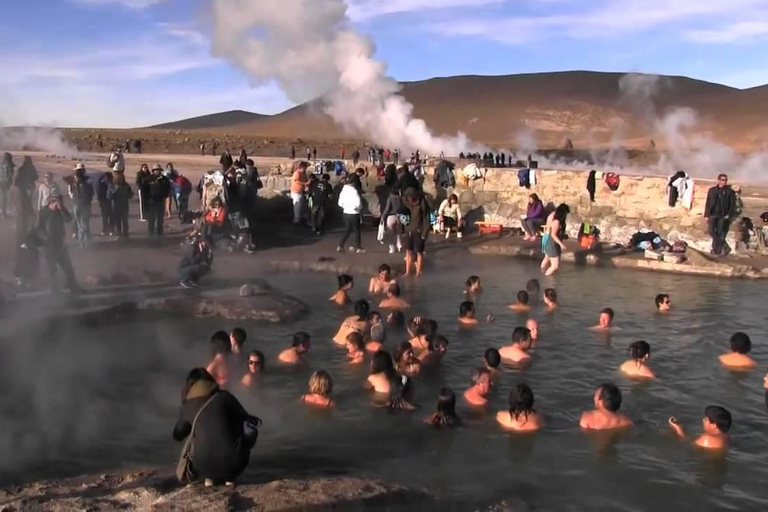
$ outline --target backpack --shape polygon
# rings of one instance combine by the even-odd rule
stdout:
[[[616,173],[610,172],[605,176],[605,182],[608,187],[611,191],[615,191],[619,188],[620,182],[620,177]]]

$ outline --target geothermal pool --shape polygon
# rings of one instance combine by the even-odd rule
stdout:
[[[538,268],[534,263],[469,259],[434,268],[420,281],[402,281],[414,311],[436,319],[451,345],[438,374],[416,380],[417,413],[392,413],[372,407],[363,386],[367,369],[346,367],[343,352],[330,341],[343,315],[325,301],[334,288],[335,276],[324,274],[277,274],[269,277],[271,284],[312,304],[314,313],[298,323],[273,327],[240,322],[250,335],[245,349],[261,349],[267,356],[267,371],[256,390],[235,390],[247,409],[265,420],[246,478],[258,480],[340,474],[377,477],[411,486],[424,487],[455,508],[480,507],[503,500],[556,510],[768,510],[765,412],[762,383],[765,368],[741,375],[728,373],[716,362],[733,331],[744,330],[753,338],[755,359],[766,361],[764,284],[588,268],[567,268],[551,282],[559,292],[562,308],[549,315],[536,303],[532,315],[540,321],[540,339],[529,369],[507,368],[487,416],[460,409],[466,425],[455,431],[436,431],[421,422],[432,411],[438,389],[446,384],[459,394],[467,387],[471,369],[480,364],[484,349],[507,343],[512,328],[526,320],[505,308]],[[171,438],[184,376],[190,368],[208,363],[207,341],[214,330],[234,328],[234,322],[201,320],[123,324],[84,330],[68,322],[22,322],[17,315],[2,332],[0,423],[0,475],[3,485],[139,466],[173,466],[180,447]],[[588,435],[578,429],[579,414],[591,405],[594,387],[607,379],[618,383],[625,395],[622,410],[635,420],[634,430],[620,436]],[[704,406],[724,404],[733,413],[732,446],[725,459],[702,453],[671,436],[665,421],[674,414],[690,433],[699,433]],[[544,431],[528,436],[501,432],[494,419],[495,411],[505,408],[508,389],[519,380],[530,384],[546,423]],[[482,275],[486,291],[478,302],[479,317],[495,313],[497,320],[470,333],[458,331],[455,320],[465,278],[472,273]],[[660,379],[649,383],[632,383],[616,373],[630,342],[643,338],[652,345],[651,365]],[[334,377],[336,410],[313,412],[298,402],[312,370],[326,368]],[[279,370],[273,361],[297,329],[311,332],[313,345],[305,369]],[[607,305],[617,310],[616,325],[623,328],[609,338],[586,330]],[[671,293],[675,310],[667,316],[656,315],[652,298],[659,292]],[[358,275],[354,299],[364,294],[368,276]],[[388,348],[402,340],[389,336]]]

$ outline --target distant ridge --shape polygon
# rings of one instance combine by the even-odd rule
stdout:
[[[268,116],[243,110],[232,110],[224,112],[200,116],[162,124],[151,126],[148,128],[159,129],[193,130],[225,128],[257,121]]]

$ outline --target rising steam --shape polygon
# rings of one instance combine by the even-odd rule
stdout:
[[[346,0],[212,0],[214,23],[212,53],[231,62],[246,72],[254,84],[275,80],[293,102],[300,103],[321,97],[325,112],[350,133],[365,136],[375,143],[409,152],[417,149],[432,155],[440,154],[454,155],[475,147],[462,132],[451,138],[434,136],[423,120],[412,118],[413,106],[398,94],[399,84],[387,75],[387,66],[373,57],[374,47],[370,40],[352,29],[348,18]]]
[[[78,154],[77,149],[65,140],[63,133],[59,130],[53,128],[41,127],[12,127],[6,128],[0,127],[0,150],[11,151],[43,151],[52,153],[61,156],[74,156]]]

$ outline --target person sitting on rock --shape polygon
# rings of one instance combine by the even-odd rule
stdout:
[[[178,270],[180,279],[180,285],[185,288],[193,288],[198,286],[201,278],[211,271],[213,260],[213,252],[210,242],[205,238],[199,238],[192,243],[180,262]]]
[[[400,297],[401,291],[398,284],[394,282],[387,290],[386,297],[379,305],[380,308],[385,309],[392,309],[401,310],[410,308],[410,304]]]
[[[294,335],[291,348],[287,349],[280,353],[278,358],[281,363],[294,365],[303,362],[303,356],[310,350],[311,344],[310,335],[305,332],[299,332]]]
[[[192,458],[190,462],[190,479],[204,479],[206,487],[223,483],[232,485],[248,465],[251,451],[255,445],[261,420],[249,414],[232,394],[219,388],[214,378],[203,368],[195,368],[188,374],[181,398],[180,416],[173,430],[173,439],[179,442],[190,436]],[[190,483],[184,478],[182,483]]]

